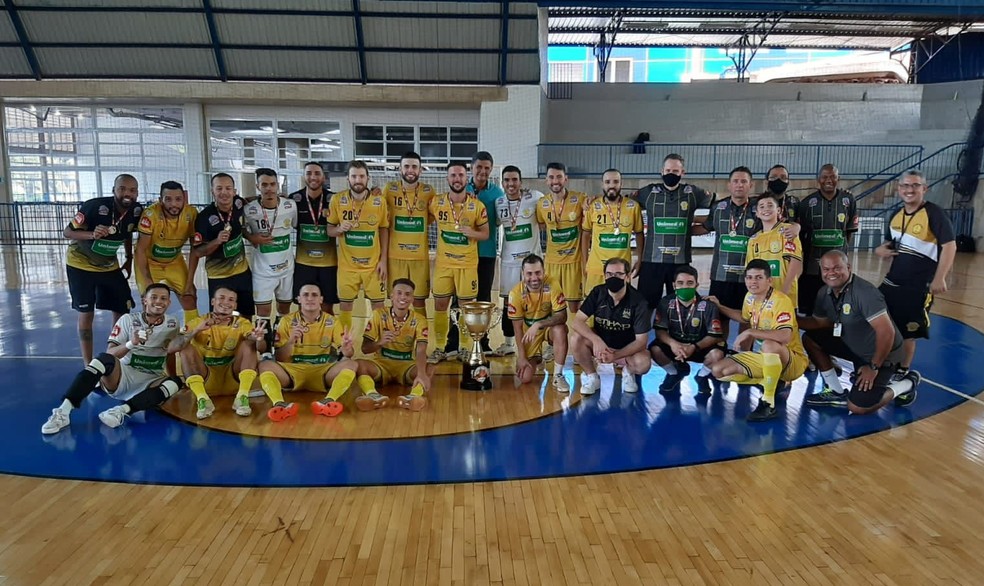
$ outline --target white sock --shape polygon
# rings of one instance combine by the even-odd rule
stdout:
[[[582,375],[582,381],[587,381],[595,379],[598,379],[599,377],[597,373],[591,373],[583,372]]]
[[[902,379],[904,380],[892,382],[888,386],[891,391],[892,391],[895,398],[912,390],[913,381],[909,379]]]
[[[512,346],[516,345],[515,344],[515,337],[513,336],[506,336],[505,335],[504,340],[505,345]]]
[[[125,403],[123,404],[122,405],[122,409],[125,414],[129,414],[131,413],[131,409],[129,405]]]
[[[666,371],[666,373],[670,375],[674,375],[678,374],[678,372],[673,362],[672,362],[667,365],[661,367]]]
[[[562,376],[563,372],[564,364],[560,363],[555,363],[554,368],[554,375],[557,376]]]
[[[705,377],[710,375],[711,371],[707,366],[702,366],[699,370],[697,374],[697,376]]]
[[[68,399],[64,399],[62,403],[58,408],[58,409],[67,414],[70,414],[74,407]]]
[[[831,390],[839,394],[843,394],[844,390],[834,368],[829,369],[831,370],[823,371],[821,373],[822,379]]]

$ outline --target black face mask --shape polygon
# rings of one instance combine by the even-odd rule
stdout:
[[[780,194],[784,193],[788,187],[789,183],[786,181],[779,179],[773,179],[768,181],[768,188],[771,193]]]
[[[606,289],[612,293],[617,293],[621,291],[625,286],[625,281],[623,278],[615,277],[610,277],[605,280]]]
[[[674,174],[670,173],[668,174],[664,174],[661,176],[663,184],[667,187],[671,189],[677,186],[681,180],[681,176]]]

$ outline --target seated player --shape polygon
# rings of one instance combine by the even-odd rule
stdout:
[[[726,345],[721,328],[720,316],[716,305],[697,294],[698,272],[693,266],[683,265],[677,268],[673,280],[673,293],[662,298],[657,309],[654,326],[656,337],[649,347],[653,360],[666,371],[666,376],[658,391],[665,393],[677,389],[680,382],[690,371],[689,362],[701,363],[702,367],[696,377],[698,392],[705,395],[711,394],[710,377],[710,365],[724,358]]]
[[[622,390],[629,393],[637,392],[639,388],[635,376],[647,373],[651,367],[651,359],[646,347],[650,328],[651,312],[641,294],[630,283],[630,263],[622,257],[615,257],[605,261],[604,268],[605,283],[592,288],[572,322],[573,335],[570,344],[576,363],[582,366],[581,395],[595,394],[600,387],[600,380],[596,368],[596,363],[612,363],[623,367]],[[594,318],[592,327],[587,324],[588,318]]]
[[[129,415],[158,406],[180,390],[182,383],[177,377],[168,377],[165,371],[166,355],[177,353],[188,343],[189,337],[180,335],[179,319],[166,315],[170,302],[171,289],[162,284],[153,284],[147,287],[142,299],[144,311],[125,314],[116,323],[109,338],[107,351],[100,354],[77,374],[65,393],[62,404],[52,410],[52,414],[42,427],[42,434],[54,434],[69,426],[71,410],[78,408],[98,383],[112,397],[124,403],[101,412],[98,417],[107,427],[118,428]]]
[[[356,399],[356,407],[366,411],[383,407],[387,402],[385,397],[376,392],[375,381],[384,384],[393,382],[410,387],[410,392],[399,397],[398,406],[411,411],[419,411],[426,407],[427,401],[425,394],[430,388],[430,378],[427,368],[428,327],[426,317],[412,310],[416,286],[409,278],[399,278],[394,281],[390,296],[392,303],[391,308],[378,308],[373,311],[363,336],[362,351],[369,358],[357,360],[359,367],[358,383],[364,394]]]
[[[209,395],[230,393],[238,387],[238,391],[233,401],[233,408],[238,416],[250,416],[249,392],[256,377],[258,343],[264,350],[265,321],[254,327],[236,312],[237,294],[229,288],[221,287],[216,290],[211,302],[213,312],[193,319],[185,327],[190,333],[192,343],[181,351],[182,370],[186,378],[186,384],[196,396],[198,420],[210,417],[214,411],[214,405]],[[274,401],[274,406],[268,412],[268,417],[274,421],[280,421],[297,414],[297,408],[295,404],[284,402],[280,396],[280,402]]]
[[[328,394],[324,399],[312,402],[311,407],[315,414],[331,417],[339,415],[343,410],[343,406],[338,400],[349,388],[356,377],[358,365],[352,358],[354,350],[350,332],[344,329],[340,321],[322,310],[323,297],[319,286],[314,283],[301,286],[297,300],[299,310],[281,318],[275,337],[275,360],[263,360],[259,366],[259,376],[261,387],[275,404],[282,401],[283,389],[322,392],[328,389]]]
[[[743,351],[720,360],[711,365],[713,376],[719,380],[741,383],[755,383],[763,385],[763,394],[756,408],[747,418],[750,422],[766,421],[778,416],[775,406],[775,393],[779,381],[791,382],[800,377],[806,369],[808,361],[799,336],[794,303],[788,296],[773,288],[769,263],[762,259],[752,259],[746,266],[744,280],[747,291],[741,311],[726,307],[713,295],[706,298],[717,305],[723,315],[742,324],[748,324],[749,328],[739,333],[735,340],[735,349],[741,349],[746,341],[752,341],[756,345],[761,341],[761,351]]]
[[[508,319],[512,321],[515,334],[521,342],[517,347],[516,375],[523,384],[532,382],[538,366],[543,362],[542,347],[545,340],[549,338],[554,348],[553,388],[558,392],[567,393],[571,390],[563,371],[567,355],[567,302],[563,293],[545,273],[543,258],[535,254],[529,254],[522,262],[522,280],[514,286],[508,294]]]

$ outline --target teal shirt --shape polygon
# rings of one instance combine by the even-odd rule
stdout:
[[[498,242],[498,219],[496,215],[496,211],[495,202],[497,198],[506,196],[503,189],[490,181],[482,191],[477,193],[478,198],[486,207],[490,236],[487,240],[478,242],[478,257],[497,258]],[[467,192],[475,194],[476,190],[472,180],[470,180],[467,186]]]

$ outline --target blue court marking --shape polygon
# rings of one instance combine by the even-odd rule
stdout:
[[[509,426],[466,434],[406,439],[339,441],[284,440],[240,435],[198,427],[155,411],[136,416],[123,428],[112,430],[99,423],[97,413],[117,402],[95,394],[72,416],[72,426],[53,436],[42,436],[40,428],[80,365],[80,360],[44,360],[44,356],[73,356],[76,352],[75,315],[67,306],[67,293],[54,292],[50,295],[7,293],[8,303],[0,307],[0,320],[6,325],[0,336],[0,379],[8,383],[0,399],[0,424],[7,434],[7,447],[0,452],[0,473],[135,483],[223,486],[342,486],[461,482],[597,474],[691,465],[748,457],[832,442],[888,429],[941,412],[966,401],[925,382],[920,386],[918,400],[909,408],[888,407],[869,417],[847,416],[844,411],[812,409],[801,405],[808,378],[797,381],[777,420],[752,426],[743,420],[758,400],[733,387],[698,402],[686,388],[681,399],[668,401],[655,391],[663,377],[659,368],[644,377],[640,394],[622,394],[617,379],[603,377],[602,392],[554,415]],[[956,320],[934,315],[932,340],[920,341],[915,367],[927,378],[972,396],[982,391],[974,372],[984,361],[984,334]],[[97,318],[97,331],[108,331],[108,317]],[[372,417],[362,413],[345,413],[342,417]],[[28,360],[3,357],[32,356]]]

